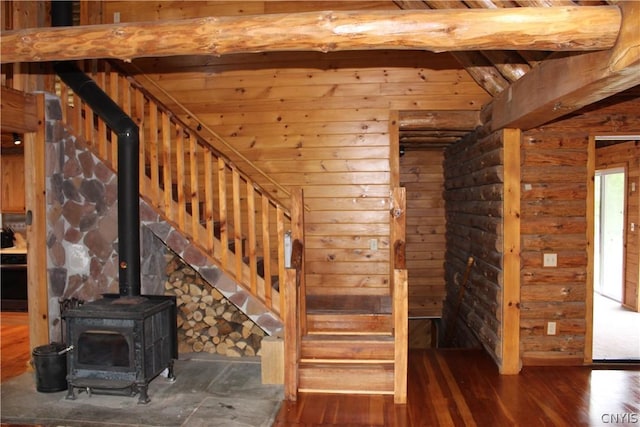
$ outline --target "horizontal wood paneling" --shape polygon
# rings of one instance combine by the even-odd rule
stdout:
[[[229,55],[218,57],[153,58],[134,61],[134,66],[146,71],[156,85],[144,85],[174,113],[194,127],[201,125],[223,138],[229,147],[210,138],[211,143],[268,191],[278,190],[253,171],[262,171],[284,188],[302,186],[305,198],[305,256],[306,292],[311,295],[388,295],[389,273],[389,200],[391,177],[390,163],[389,119],[390,109],[477,110],[489,97],[450,55],[427,52],[380,51],[376,53],[355,51],[328,53],[308,52]],[[429,182],[417,191],[426,193],[414,198],[414,220],[410,218],[407,229],[407,243],[423,246],[408,258],[420,287],[442,286],[442,267],[437,254],[442,254],[443,223],[444,213],[441,198],[432,188],[442,180],[441,159],[421,166],[419,182]],[[167,19],[175,8],[175,18],[186,18],[190,10],[195,16],[287,12],[304,10],[398,9],[393,2],[335,2],[248,2],[246,7],[229,2],[198,4],[191,9],[192,2],[157,2],[125,10],[125,2],[108,2],[105,6],[107,19],[112,19],[113,11],[120,11],[120,21]],[[429,306],[429,312],[439,312],[440,290],[413,294],[430,296],[416,302],[416,307]],[[415,174],[407,174],[407,184],[417,184]],[[373,240],[379,249],[371,250]]]
[[[441,148],[425,151],[408,151],[400,159],[400,185],[406,187],[407,203],[406,228],[407,241],[406,248],[406,263],[408,272],[409,316],[442,317],[442,305],[446,294],[444,278],[445,228],[445,215],[443,193],[444,174],[443,169],[443,152]]]

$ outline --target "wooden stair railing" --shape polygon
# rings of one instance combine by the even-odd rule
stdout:
[[[291,217],[286,209],[194,132],[181,123],[168,111],[131,83],[131,79],[111,70],[107,62],[86,61],[84,70],[140,127],[140,194],[163,218],[177,229],[196,246],[217,266],[259,300],[277,316],[281,316],[284,296],[279,284],[285,283],[284,234],[291,229]],[[61,82],[57,86],[63,105],[63,118],[86,143],[108,166],[117,172],[117,137],[78,96]]]
[[[92,73],[95,80],[138,124],[141,130],[140,167],[141,196],[196,245],[217,265],[281,318],[285,325],[285,398],[295,400],[299,391],[324,392],[392,394],[396,403],[406,403],[408,307],[407,300],[407,274],[404,251],[405,233],[405,194],[402,188],[393,190],[391,217],[391,260],[390,278],[391,313],[307,313],[304,279],[304,206],[301,188],[291,192],[291,214],[257,185],[188,128],[124,77],[107,68]],[[116,137],[78,97],[62,86],[60,90],[61,99],[68,99],[63,110],[64,118],[107,164],[116,169]],[[294,249],[291,269],[285,269],[283,236],[287,230],[291,230]]]

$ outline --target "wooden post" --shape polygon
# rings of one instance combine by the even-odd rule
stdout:
[[[389,158],[390,178],[390,182],[389,184],[392,189],[400,186],[400,112],[397,110],[390,111],[389,124],[389,141],[390,149]]]
[[[591,136],[588,142],[587,173],[587,178],[586,239],[588,243],[586,276],[585,323],[586,328],[585,333],[584,352],[583,350],[585,364],[591,364],[593,361],[593,316],[594,291],[594,261],[595,255],[594,251],[595,207],[595,182],[596,160],[596,146],[595,137]]]
[[[25,188],[25,204],[27,213],[31,212],[31,221],[27,226],[27,248],[30,260],[28,264],[28,303],[30,344],[31,348],[49,343],[49,336],[48,281],[46,263],[37,260],[46,260],[47,256],[46,247],[46,199],[45,154],[46,150],[45,113],[45,99],[43,94],[37,94],[36,101],[39,123],[36,133],[28,133],[24,135],[25,164],[30,166],[25,168],[25,182],[29,183]]]
[[[394,332],[394,401],[397,405],[406,403],[407,395],[407,368],[408,346],[408,273],[406,269],[405,237],[406,231],[406,189],[402,187],[397,187],[392,189],[390,231],[390,239],[392,243],[390,247],[391,270],[391,286]]]
[[[298,291],[300,296],[299,309],[300,334],[303,335],[306,333],[306,304],[305,299],[306,293],[305,278],[304,255],[305,246],[304,235],[304,200],[303,189],[299,187],[291,189],[291,223],[292,241],[295,247],[301,248],[295,251],[297,259],[292,259],[292,266],[297,270],[298,276]]]
[[[520,150],[521,132],[517,129],[505,129],[502,136],[503,140],[504,160],[504,202],[503,261],[504,265],[502,289],[502,326],[501,351],[502,355],[500,367],[500,374],[516,374],[521,370],[520,355],[520,234]]]
[[[406,255],[405,251],[406,241],[406,190],[403,186],[392,189],[391,211],[390,209],[391,219],[390,236],[392,244],[390,246],[391,254],[390,258],[393,263],[391,268],[406,269]]]
[[[395,287],[393,297],[394,335],[394,403],[399,404],[406,404],[407,398],[407,372],[408,350],[408,279],[406,269],[394,269],[394,280]]]
[[[285,333],[284,338],[285,351],[284,352],[284,391],[286,400],[297,401],[298,375],[299,341],[300,337],[298,325],[298,302],[299,296],[296,281],[296,269],[286,269],[285,274],[284,286],[280,290],[284,292],[284,302],[283,307],[281,307]]]

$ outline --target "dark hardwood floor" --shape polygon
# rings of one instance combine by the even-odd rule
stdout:
[[[297,402],[284,402],[276,419],[275,427],[296,426],[500,426],[575,426],[640,425],[640,366],[586,367],[525,367],[518,376],[501,376],[493,362],[482,350],[439,349],[411,352],[409,358],[408,404],[404,406],[393,405],[393,397],[301,394]]]
[[[30,353],[29,344],[28,313],[18,312],[0,312],[0,381],[4,381],[8,379],[21,374],[30,369],[29,362],[31,357]]]
[[[301,394],[297,402],[283,402],[274,424],[275,427],[330,426],[529,426],[575,426],[640,425],[640,365],[582,367],[525,367],[518,376],[501,376],[492,360],[482,350],[438,349],[411,352],[409,358],[408,405],[394,405],[392,396],[369,396]],[[29,370],[30,355],[26,314],[2,312],[0,316],[1,367],[2,381]]]

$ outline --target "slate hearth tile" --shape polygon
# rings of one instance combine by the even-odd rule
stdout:
[[[186,427],[214,427],[218,426],[225,427],[266,427],[271,426],[279,408],[280,402],[273,400],[261,400],[236,398],[214,397],[207,397],[198,408],[187,420],[184,425]]]
[[[248,398],[274,400],[279,401],[283,399],[283,387],[278,385],[263,385],[261,382],[261,366],[259,362],[253,363],[231,363],[228,369],[214,381],[210,385],[207,389],[207,392],[218,396],[224,396],[239,395]]]
[[[137,396],[113,396],[78,392],[76,400],[65,400],[66,391],[51,393],[40,393],[36,391],[33,371],[2,382],[0,422],[6,423],[51,425],[69,427],[124,427],[128,426],[179,427],[220,426],[228,427],[241,426],[270,426],[283,398],[283,386],[265,386],[261,384],[260,365],[257,358],[246,361],[231,360],[220,356],[198,353],[182,354],[175,364],[176,381],[172,383],[161,375],[149,383],[149,396],[152,401],[145,405],[139,405]]]

